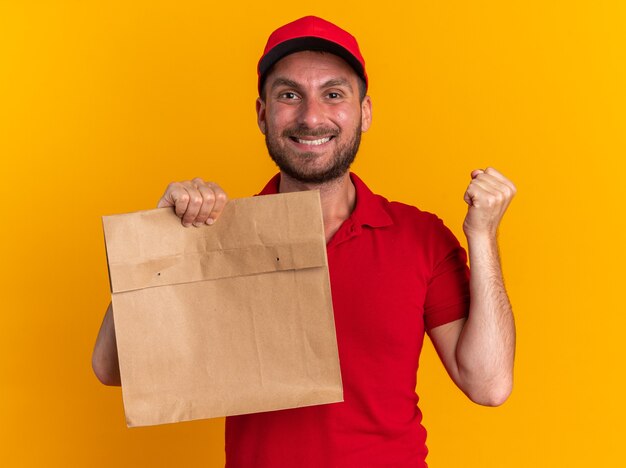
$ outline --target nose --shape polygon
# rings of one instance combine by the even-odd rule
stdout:
[[[298,122],[300,126],[308,128],[314,128],[324,122],[324,112],[323,105],[316,99],[309,97],[303,99],[300,106],[298,118]]]

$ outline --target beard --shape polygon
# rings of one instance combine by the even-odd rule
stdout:
[[[359,124],[351,133],[348,140],[341,144],[337,145],[328,164],[321,168],[310,167],[312,162],[319,157],[319,153],[313,152],[296,152],[288,148],[282,147],[278,143],[280,138],[319,137],[332,136],[334,140],[342,133],[338,130],[326,128],[321,128],[313,130],[305,127],[293,127],[284,130],[280,136],[275,135],[268,125],[265,139],[269,154],[280,170],[290,177],[302,183],[319,184],[326,183],[338,179],[348,171],[355,158],[359,148],[361,139],[361,130]]]

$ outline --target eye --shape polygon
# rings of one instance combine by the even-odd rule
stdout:
[[[297,99],[297,95],[293,92],[284,92],[279,95],[279,96],[281,99],[292,100]]]
[[[337,99],[341,97],[340,93],[336,92],[331,92],[327,94],[330,99]]]

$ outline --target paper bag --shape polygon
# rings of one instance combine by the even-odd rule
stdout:
[[[216,224],[209,226],[184,228],[171,208],[167,208],[103,217],[125,412],[128,426],[140,426],[298,407],[343,401],[319,192],[310,191],[230,200]]]

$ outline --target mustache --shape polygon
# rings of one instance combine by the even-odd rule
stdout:
[[[337,129],[327,128],[323,127],[314,129],[310,129],[305,127],[294,127],[286,129],[282,132],[282,137],[293,137],[297,138],[308,137],[318,137],[337,136],[339,133]]]

